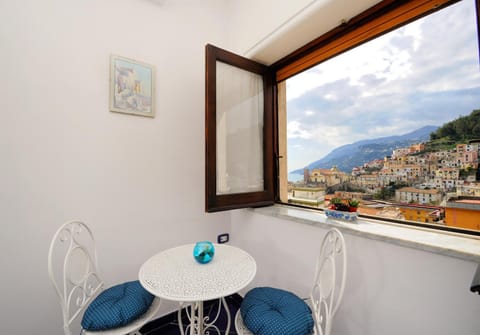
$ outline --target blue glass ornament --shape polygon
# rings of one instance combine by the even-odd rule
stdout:
[[[194,249],[193,250],[193,255],[196,261],[202,264],[205,264],[209,262],[213,259],[215,250],[214,246],[212,242],[206,241],[196,242]]]

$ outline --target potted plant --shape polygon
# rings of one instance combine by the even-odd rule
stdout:
[[[356,213],[359,201],[354,199],[348,200],[335,197],[330,200],[329,208],[325,210],[326,215],[328,218],[339,219],[351,222],[355,222],[358,214]]]
[[[340,211],[346,212],[350,211],[350,207],[347,201],[340,198],[332,198],[330,201],[330,209]]]
[[[339,208],[342,203],[342,199],[338,198],[335,197],[330,200],[330,209],[334,210],[338,210],[336,209]]]
[[[356,212],[358,208],[359,202],[359,201],[355,199],[352,199],[348,201],[349,209],[350,212]]]

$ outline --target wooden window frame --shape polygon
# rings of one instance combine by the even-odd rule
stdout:
[[[287,79],[318,64],[380,36],[407,24],[413,21],[449,6],[462,0],[384,0],[353,18],[296,50],[273,64],[277,83]],[[480,31],[480,0],[471,0],[476,2],[477,32]],[[479,49],[480,53],[480,33],[478,33]]]
[[[379,3],[310,42],[268,67],[210,45],[206,47],[206,140],[205,207],[207,212],[211,212],[239,208],[264,206],[279,202],[285,185],[286,171],[281,167],[286,167],[286,140],[278,137],[286,136],[286,118],[278,110],[285,108],[285,80],[318,64],[420,18],[449,6],[462,0],[384,0]],[[216,60],[235,66],[246,66],[245,69],[263,75],[265,80],[264,149],[264,174],[265,190],[261,192],[224,195],[216,195],[216,122],[215,113],[216,99],[215,64]],[[480,55],[480,0],[471,0],[476,2],[477,32]]]
[[[205,148],[206,165],[205,174],[205,211],[213,212],[240,208],[265,206],[274,204],[274,160],[274,118],[273,113],[275,97],[273,75],[269,67],[216,47],[212,45],[206,45],[206,92],[205,101],[206,105],[205,122],[206,131]],[[263,79],[264,98],[263,129],[263,154],[264,158],[263,167],[264,187],[263,191],[231,194],[217,195],[216,158],[216,65],[217,61],[254,73],[261,75]]]

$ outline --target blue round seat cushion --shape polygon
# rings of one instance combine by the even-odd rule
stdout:
[[[104,330],[116,328],[124,326],[137,319],[145,313],[149,308],[154,300],[154,296],[143,288],[138,280],[117,285],[103,291],[94,299],[85,311],[81,324],[84,329],[92,331]]]
[[[266,287],[259,287],[251,290],[245,295],[240,308],[240,312],[246,327],[256,335],[306,335],[312,333],[314,323],[310,308],[301,298],[290,292],[276,288]]]

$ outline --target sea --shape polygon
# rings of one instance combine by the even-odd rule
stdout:
[[[288,176],[288,181],[290,182],[294,182],[303,181],[304,176],[302,175],[304,174],[289,173]]]

